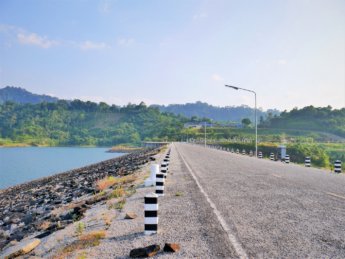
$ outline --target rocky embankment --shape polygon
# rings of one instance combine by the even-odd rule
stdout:
[[[63,228],[69,224],[83,217],[84,212],[93,204],[105,198],[103,195],[94,195],[96,191],[95,183],[100,179],[110,176],[121,176],[130,174],[148,162],[151,157],[160,150],[149,149],[125,155],[120,157],[52,176],[43,178],[19,185],[0,191],[0,251],[13,240],[19,241],[28,236],[42,238],[49,235],[53,232]]]

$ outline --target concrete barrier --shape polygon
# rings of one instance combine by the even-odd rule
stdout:
[[[236,152],[236,154],[239,154],[239,149],[237,149]]]
[[[246,152],[243,148],[242,153],[242,155],[246,155]]]
[[[306,157],[305,160],[305,167],[311,167],[311,158],[310,157]]]
[[[145,235],[149,235],[156,234],[158,231],[158,195],[153,193],[152,193],[145,195],[144,202],[144,233]]]
[[[336,160],[334,163],[334,172],[337,173],[341,173],[342,170],[341,165],[341,161],[340,160]]]
[[[150,176],[149,178],[145,180],[145,186],[148,187],[150,186],[154,186],[156,182],[156,174],[159,173],[159,165],[157,164],[152,164],[150,170]]]
[[[251,158],[253,156],[253,152],[254,151],[250,150],[249,155]]]

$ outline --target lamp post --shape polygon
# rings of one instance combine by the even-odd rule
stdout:
[[[231,88],[235,90],[242,90],[250,92],[254,94],[255,100],[255,151],[256,149],[255,154],[256,158],[258,154],[257,150],[258,152],[257,143],[258,143],[257,140],[257,101],[256,92],[251,90],[238,87],[229,85],[224,85],[227,87]]]
[[[206,143],[206,120],[204,123],[204,145],[205,149],[207,144]]]

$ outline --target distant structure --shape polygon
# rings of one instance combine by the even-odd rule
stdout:
[[[142,142],[142,147],[151,148],[155,148],[165,145],[169,144],[171,142]]]

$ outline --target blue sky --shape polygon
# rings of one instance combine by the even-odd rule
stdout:
[[[35,1],[1,0],[0,5],[0,88],[8,85],[23,87],[32,92],[49,94],[59,97],[98,101],[121,105],[141,102],[163,104],[193,102],[198,100],[221,106],[242,105],[253,105],[253,96],[249,93],[225,88],[224,83],[254,90],[258,93],[258,106],[266,109],[270,108],[287,109],[309,105],[320,106],[345,107],[345,1],[341,0],[209,0],[127,0],[101,1],[81,0],[49,0]]]

